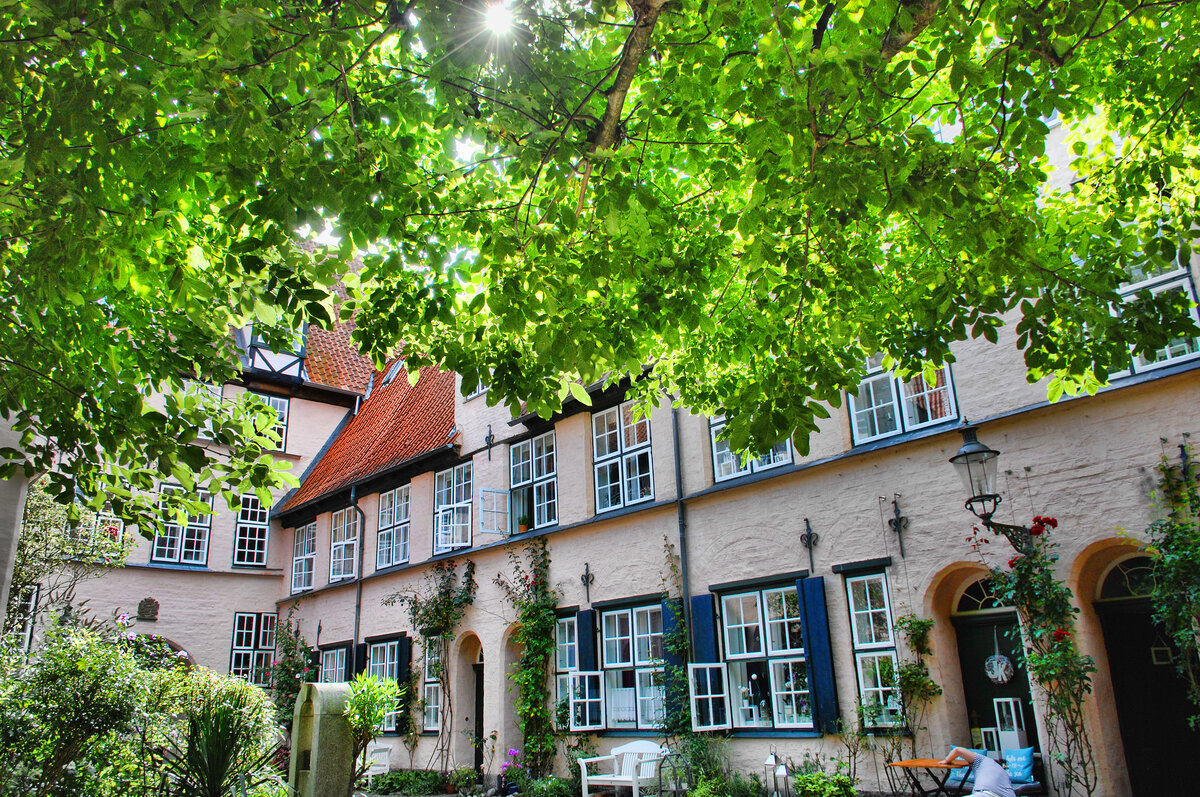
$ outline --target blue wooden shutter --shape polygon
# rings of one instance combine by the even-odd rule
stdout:
[[[670,646],[683,624],[683,600],[666,598],[661,603],[662,619],[663,619],[665,694],[666,703],[665,708],[669,718],[678,716],[687,705],[688,697],[687,687],[686,650],[672,650]],[[672,722],[668,719],[667,724]]]
[[[592,671],[597,670],[595,610],[589,609],[578,611],[576,617],[577,667],[578,671]]]
[[[407,684],[410,678],[412,654],[411,641],[407,634],[402,634],[398,640],[397,665],[397,676],[398,682],[402,685]]]
[[[677,634],[682,624],[682,605],[680,599],[664,599],[661,603],[661,607],[663,623],[664,651],[665,665],[679,667],[684,665],[686,658],[679,650],[673,651],[667,646],[667,641]]]
[[[814,710],[814,726],[823,733],[837,733],[839,729],[839,713],[823,577],[810,577],[796,581],[801,604],[803,623],[803,636],[806,652]]]
[[[347,663],[353,669],[348,674],[347,680],[352,680],[353,677],[365,671],[367,667],[367,653],[368,647],[366,643],[359,643],[354,645],[348,650]]]
[[[698,663],[716,663],[720,662],[714,596],[710,593],[691,597],[692,615],[692,626],[693,662]]]

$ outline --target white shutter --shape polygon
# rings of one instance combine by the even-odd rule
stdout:
[[[451,535],[453,548],[471,547],[471,506],[469,502],[466,506],[457,506],[453,511],[454,518]]]
[[[584,731],[603,730],[605,726],[604,707],[605,703],[604,692],[603,673],[598,671],[569,672],[569,714],[571,731]]]
[[[728,680],[726,667],[723,663],[711,664],[688,663],[688,679],[692,726],[693,731],[723,730],[731,728],[731,716],[728,693]]]
[[[450,550],[452,546],[452,539],[454,515],[454,508],[447,508],[439,511],[436,518],[435,537],[434,543],[435,553],[441,553]]]
[[[497,534],[508,536],[510,532],[510,492],[506,490],[480,488],[480,500],[481,522],[480,532],[484,534]]]

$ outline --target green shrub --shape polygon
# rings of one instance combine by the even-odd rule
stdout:
[[[798,797],[855,797],[854,780],[847,773],[840,771],[833,773],[818,771],[813,771],[798,775],[794,778],[794,791]]]
[[[531,797],[572,797],[579,792],[571,789],[571,781],[549,775],[544,777],[531,781],[526,792]]]
[[[396,770],[372,778],[371,792],[382,794],[429,795],[443,792],[445,780],[440,773],[434,771],[418,770]]]

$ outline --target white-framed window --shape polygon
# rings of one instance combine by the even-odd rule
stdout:
[[[265,567],[267,563],[267,549],[269,528],[268,521],[268,511],[256,494],[242,494],[235,534],[233,565],[244,566]]]
[[[292,569],[292,582],[291,591],[295,593],[312,589],[314,585],[315,562],[316,524],[313,522],[295,529]]]
[[[730,704],[727,686],[727,676],[724,664],[688,663],[688,675],[693,729],[697,731],[706,731],[728,729],[732,727],[730,716]]]
[[[846,578],[846,583],[849,601],[853,639],[856,648],[879,647],[894,647],[892,625],[886,578],[883,573]]]
[[[846,578],[846,586],[860,700],[863,707],[866,723],[876,726],[890,726],[900,721],[900,711],[894,629],[891,616],[888,585],[884,572]]]
[[[802,729],[813,728],[812,701],[799,598],[797,587],[794,583],[722,595],[719,604],[721,608],[721,635],[724,652],[724,662],[689,666],[689,687],[695,729],[748,728]]]
[[[357,548],[359,533],[357,512],[352,506],[332,513],[331,537],[330,582],[355,577],[356,573]]]
[[[652,455],[649,417],[638,419],[635,414],[635,403],[631,401],[592,415],[596,513],[651,500],[654,496]]]
[[[1200,324],[1200,317],[1197,313],[1195,289],[1188,268],[1154,267],[1146,263],[1132,269],[1131,279],[1121,285],[1122,295],[1126,301],[1133,299],[1139,292],[1146,290],[1155,295],[1166,292],[1176,292],[1184,294],[1192,303],[1190,312],[1193,319]],[[1131,355],[1131,373],[1140,373],[1200,356],[1200,337],[1182,337],[1173,340],[1150,355]]]
[[[288,398],[268,394],[256,393],[259,398],[269,407],[275,411],[277,418],[272,430],[278,436],[279,440],[277,451],[286,451],[287,432],[290,402]]]
[[[913,375],[907,382],[902,382],[891,373],[882,369],[882,353],[867,359],[867,374],[860,383],[857,396],[847,396],[855,444],[861,443],[927,427],[955,419],[957,415],[949,367],[944,365],[936,370],[934,380],[928,382],[921,373]]]
[[[38,601],[40,594],[40,586],[36,584],[25,588],[22,592],[16,611],[17,621],[9,637],[18,647],[22,651],[28,651],[32,649],[34,631],[38,608]]]
[[[434,525],[434,553],[437,554],[471,546],[472,473],[472,463],[466,462],[438,473],[435,478]]]
[[[423,643],[424,654],[423,681],[423,700],[424,704],[423,721],[423,729],[429,731],[439,731],[441,727],[442,679],[444,664],[443,647],[444,641],[439,638],[426,638]]]
[[[792,462],[792,454],[790,440],[785,440],[773,446],[771,450],[761,456],[743,459],[741,455],[731,450],[728,440],[719,438],[726,425],[723,418],[714,418],[710,423],[710,436],[713,456],[714,478],[718,482],[757,472],[772,469]]]
[[[405,485],[379,495],[378,533],[377,542],[377,569],[381,569],[409,561],[410,525],[410,485]]]
[[[327,683],[340,683],[346,681],[347,647],[342,646],[321,651],[320,668],[320,682]]]
[[[569,699],[569,682],[570,674],[578,670],[578,651],[577,622],[575,616],[558,618],[556,625],[556,703]]]
[[[380,679],[389,679],[399,682],[399,640],[390,640],[382,642],[370,644],[368,648],[368,661],[367,670],[368,674]],[[395,732],[397,725],[399,710],[386,713],[381,730],[387,732]]]
[[[597,671],[573,671],[568,676],[570,694],[569,705],[569,726],[571,731],[592,731],[605,729],[604,673]]]
[[[165,501],[160,502],[164,515],[161,531],[155,536],[152,546],[151,561],[157,563],[171,563],[195,565],[206,565],[207,557],[212,514],[203,514],[187,517],[186,524],[181,524],[179,519],[175,514],[166,512]],[[180,494],[184,492],[181,486],[164,484],[160,488],[160,494],[175,493]],[[198,499],[212,507],[212,496],[207,491],[199,491]]]
[[[608,728],[660,728],[665,718],[665,685],[663,679],[664,650],[662,605],[652,605],[604,612],[601,616],[602,668],[599,684],[602,716]],[[576,673],[571,673],[573,716],[578,702],[582,699],[583,718],[595,718],[594,678],[575,679]],[[578,698],[574,693],[575,685],[581,685],[584,690]]]
[[[536,529],[556,524],[558,520],[557,468],[555,432],[551,431],[515,444],[510,449],[511,520],[513,532],[518,532],[521,525]]]
[[[275,652],[275,632],[278,616],[274,613],[239,613],[234,614],[233,633],[231,647],[230,673],[258,686],[266,687],[270,685]]]

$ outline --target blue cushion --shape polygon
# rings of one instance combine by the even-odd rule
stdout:
[[[952,769],[948,784],[957,786],[961,786],[973,782],[973,775],[969,766]],[[987,749],[964,748],[978,755],[987,756]]]
[[[1004,749],[1003,754],[1008,773],[1013,784],[1028,784],[1033,782],[1034,747],[1019,749]]]

